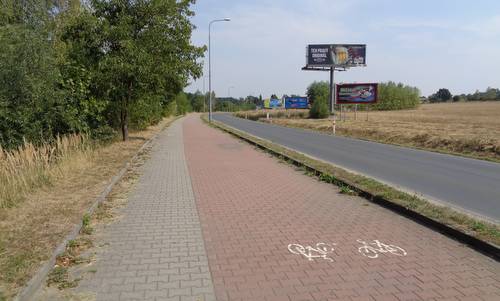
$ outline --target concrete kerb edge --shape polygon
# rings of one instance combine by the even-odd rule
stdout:
[[[17,295],[13,300],[16,301],[29,301],[41,286],[50,272],[53,268],[56,262],[57,257],[65,251],[69,242],[77,237],[80,232],[83,225],[82,218],[79,223],[75,225],[73,229],[57,247],[52,254],[50,258],[37,272]],[[159,131],[141,146],[131,159],[127,161],[117,174],[113,177],[107,186],[95,200],[90,208],[86,212],[85,214],[92,215],[98,207],[106,198],[112,190],[115,185],[121,180],[129,168],[131,163],[135,161],[138,157],[158,136],[162,132],[182,116],[178,116],[170,121]]]
[[[485,255],[492,258],[497,261],[500,261],[500,247],[485,241],[479,239],[461,231],[403,206],[395,203],[381,196],[375,195],[357,186],[349,181],[336,177],[336,183],[331,183],[338,186],[343,185],[347,186],[355,191],[361,196],[369,201],[410,219],[426,227],[445,235],[450,238],[467,245]],[[271,149],[260,143],[258,140],[265,140],[216,121],[212,120],[212,125],[244,141],[260,148],[280,158],[285,158],[290,161],[293,165],[305,167],[308,171],[313,172],[315,176],[320,176],[325,173],[318,169],[300,161],[277,151]],[[293,152],[300,153],[296,151],[280,145],[279,146]],[[240,135],[240,132],[250,137],[253,137],[253,139]],[[202,115],[202,120],[207,123],[209,122]],[[301,154],[314,160],[316,160],[305,154]],[[271,144],[276,144],[271,141],[267,142]]]

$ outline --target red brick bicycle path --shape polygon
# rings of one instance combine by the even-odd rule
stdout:
[[[204,124],[196,114],[184,120],[184,133],[185,153],[195,195],[217,300],[301,300],[500,300],[500,264],[442,235],[387,210],[366,202],[361,197],[341,195],[335,186],[317,181],[240,141]],[[389,252],[379,253],[377,258],[364,257],[358,250],[362,245],[357,239],[370,243],[375,240],[403,248],[408,255],[398,256]],[[288,244],[312,246],[319,242],[333,244],[334,252],[325,256],[333,261],[321,257],[310,260],[303,255],[290,253]]]

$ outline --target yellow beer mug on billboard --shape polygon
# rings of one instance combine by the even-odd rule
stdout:
[[[335,58],[336,64],[342,65],[346,63],[348,59],[348,50],[346,47],[338,46],[335,48],[335,52],[336,56]]]

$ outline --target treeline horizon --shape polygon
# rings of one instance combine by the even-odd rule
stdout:
[[[496,88],[488,87],[484,92],[480,92],[480,90],[477,90],[473,93],[465,94],[465,93],[453,95],[448,89],[444,88],[439,89],[437,92],[427,97],[426,100],[431,103],[443,102],[447,102],[451,101],[455,102],[464,101],[500,101],[500,89]]]
[[[255,110],[259,103],[263,103],[262,96],[256,97],[250,95],[244,98],[224,97],[217,97],[215,93],[216,92],[212,92],[212,107],[213,111],[233,112],[237,111],[246,110]],[[183,93],[188,101],[181,101],[181,103],[186,103],[185,108],[187,112],[209,112],[209,91],[204,94],[198,90],[195,92],[184,92],[180,94],[179,98],[184,98]]]

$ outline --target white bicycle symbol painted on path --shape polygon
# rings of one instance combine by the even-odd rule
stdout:
[[[357,242],[364,245],[357,249],[362,255],[373,259],[378,257],[380,253],[390,253],[397,256],[406,256],[407,252],[402,248],[395,245],[386,244],[382,243],[378,240],[374,240],[374,241],[370,243],[366,243],[366,242],[358,239]]]
[[[333,246],[337,244],[335,243],[330,244],[321,242],[313,246],[305,246],[298,244],[288,244],[288,250],[292,253],[298,255],[302,255],[308,259],[309,261],[313,261],[314,258],[321,258],[330,261],[335,261],[327,255],[335,251]],[[384,244],[378,240],[374,240],[368,243],[362,240],[358,239],[357,242],[363,245],[358,248],[359,253],[366,257],[373,259],[378,258],[379,253],[389,253],[393,255],[400,256],[406,256],[407,252],[402,248],[398,246],[390,244]]]
[[[313,261],[313,258],[322,258],[333,262],[334,260],[327,255],[335,251],[334,246],[333,248],[334,243],[330,244],[326,243],[316,243],[315,247],[309,246],[303,246],[299,244],[289,244],[288,249],[291,253],[305,256],[309,261]]]

